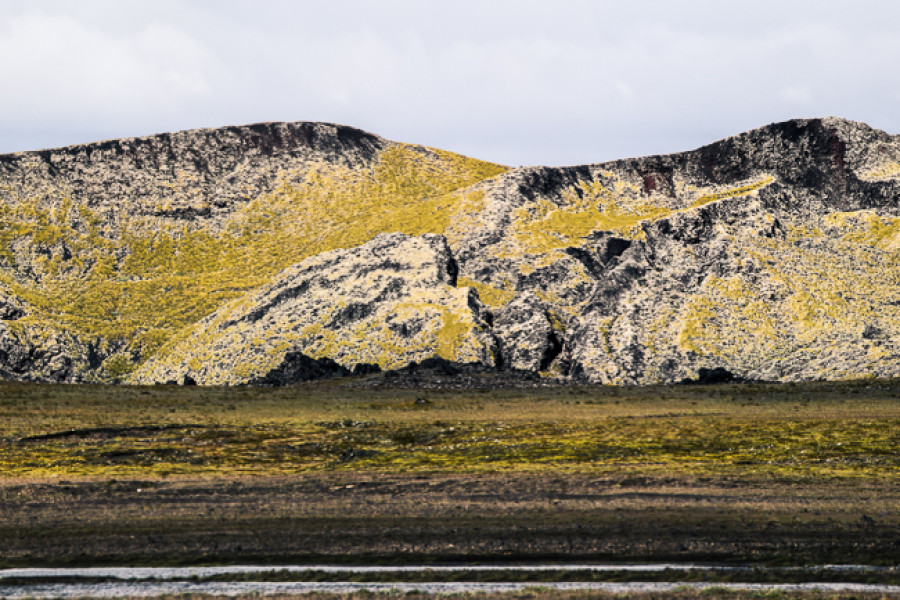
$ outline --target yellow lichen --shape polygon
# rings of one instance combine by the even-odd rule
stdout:
[[[773,183],[775,180],[773,176],[768,176],[758,181],[737,187],[718,192],[700,195],[692,204],[693,207],[701,206],[708,203],[728,198],[741,196],[749,194]]]
[[[503,289],[465,277],[459,277],[457,283],[457,287],[473,287],[478,293],[479,297],[484,304],[493,308],[498,308],[504,306],[515,297],[515,291]]]
[[[864,180],[874,181],[879,180],[892,179],[900,175],[900,162],[890,161],[870,169],[870,170],[860,173],[860,178]]]

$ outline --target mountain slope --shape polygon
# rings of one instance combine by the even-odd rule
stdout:
[[[700,368],[723,367],[742,377],[784,380],[900,375],[900,139],[858,123],[830,118],[775,123],[689,152],[575,167],[509,169],[433,149],[395,143],[346,127],[312,123],[272,124],[184,132],[0,157],[0,377],[58,381],[182,381],[185,376],[206,383],[241,383],[286,370],[292,357],[335,360],[346,368],[368,361],[390,369],[432,354],[455,361],[539,371],[560,378],[608,383],[672,382],[695,376]],[[443,277],[425,278],[403,259],[410,248],[448,248]],[[353,327],[384,328],[400,305],[427,336],[367,337]],[[354,274],[371,268],[397,283],[388,293],[383,281],[321,272],[308,280],[298,274],[324,261]],[[320,289],[319,297],[297,292],[287,304],[268,297],[285,286],[298,290]],[[351,323],[324,319],[351,304],[365,307]],[[302,331],[303,325],[328,324],[330,343]],[[452,282],[477,292],[447,290]]]
[[[143,383],[192,380],[201,384],[237,384],[249,381],[265,381],[296,359],[297,353],[336,360],[339,364],[359,370],[359,365],[397,368],[441,354],[459,361],[494,365],[496,351],[485,309],[472,289],[456,287],[456,265],[443,237],[431,233],[415,238],[398,233],[377,235],[372,241],[352,249],[323,252],[281,272],[274,281],[240,300],[228,304],[179,335],[172,344],[142,366],[132,381]]]
[[[462,281],[472,281],[497,306],[531,291],[543,299],[560,325],[561,350],[552,371],[568,377],[607,383],[669,382],[695,376],[699,368],[724,367],[744,377],[783,380],[900,374],[900,270],[900,139],[862,125],[834,118],[786,122],[765,127],[689,152],[581,167],[520,169],[493,180],[476,227],[451,234]]]
[[[320,252],[362,244],[383,231],[417,234],[442,232],[454,209],[469,198],[454,192],[506,168],[438,150],[394,143],[348,127],[309,123],[269,124],[183,132],[0,157],[0,218],[4,224],[0,237],[0,298],[6,297],[16,319],[4,321],[0,334],[0,356],[12,356],[0,369],[5,377],[59,380],[120,379],[180,330],[207,315],[226,302],[267,283],[281,269]],[[61,365],[36,368],[27,356],[46,354]]]

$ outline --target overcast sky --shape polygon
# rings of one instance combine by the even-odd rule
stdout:
[[[328,121],[352,125],[395,140],[434,146],[505,164],[573,164],[690,149],[731,134],[788,118],[835,115],[865,122],[891,133],[900,133],[900,3],[895,0],[812,1],[634,0],[627,1],[427,0],[181,0],[0,0],[0,153],[185,129],[282,120]]]

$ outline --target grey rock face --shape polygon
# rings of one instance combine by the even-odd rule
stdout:
[[[497,339],[504,367],[520,370],[537,371],[545,370],[561,351],[561,343],[547,306],[533,292],[526,292],[495,313],[493,331]]]
[[[13,380],[55,382],[82,382],[83,371],[82,366],[90,363],[91,348],[70,337],[53,332],[36,340],[13,332],[5,323],[0,322],[0,379]]]
[[[0,320],[14,320],[20,318],[25,314],[24,311],[14,299],[8,296],[0,295]]]
[[[28,213],[32,225],[47,214],[62,215],[53,198],[67,196],[93,213],[75,217],[67,237],[33,232],[6,240],[0,260],[0,377],[52,381],[86,381],[100,368],[130,382],[194,381],[201,384],[282,383],[377,369],[396,370],[434,356],[472,370],[502,368],[546,373],[573,381],[619,384],[678,382],[724,371],[739,379],[797,380],[900,375],[900,138],[849,121],[831,118],[777,123],[688,152],[565,168],[531,167],[511,170],[465,188],[420,187],[395,155],[369,170],[350,173],[336,185],[357,186],[368,203],[305,177],[328,179],[328,166],[369,167],[392,142],[347,127],[319,124],[271,124],[177,133],[0,157],[0,180],[16,193],[2,198],[10,215]],[[118,237],[126,214],[181,231],[203,231],[213,248],[231,227],[247,226],[262,235],[285,215],[316,227],[335,210],[378,210],[384,233],[363,244],[370,231],[278,272],[292,257],[266,273],[263,285],[210,313],[207,306],[149,360],[109,340],[79,341],[45,315],[77,319],[79,315],[34,308],[48,299],[13,293],[18,285],[63,282],[48,298],[64,297],[76,308],[81,297],[64,295],[71,272],[86,277],[104,262],[76,244]],[[278,188],[305,185],[309,195],[285,196],[256,224],[249,200]],[[410,236],[388,233],[417,215],[399,210],[421,203],[442,214],[441,219],[423,219],[416,232],[443,230],[443,235]],[[115,256],[105,278],[125,278],[131,289],[155,289],[143,275],[116,272]],[[134,241],[155,261],[154,244],[171,241],[153,237]],[[310,216],[321,194],[330,194],[330,208]],[[404,191],[390,202],[378,202],[392,186]],[[284,210],[297,197],[310,204],[293,213]],[[42,213],[24,202],[31,195],[40,199]],[[131,298],[111,301],[110,317]],[[433,173],[454,162],[428,162]],[[180,285],[181,273],[158,289]],[[353,223],[332,225],[342,235]],[[373,188],[377,170],[385,177]],[[114,251],[131,252],[127,242]]]

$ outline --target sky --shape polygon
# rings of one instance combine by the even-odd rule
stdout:
[[[354,126],[393,140],[428,145],[512,166],[580,164],[689,149],[775,121],[832,115],[863,122],[897,135],[900,131],[900,3],[895,0],[758,0],[739,2],[716,0],[452,0],[0,0],[0,154],[169,131],[271,121],[324,121]]]

